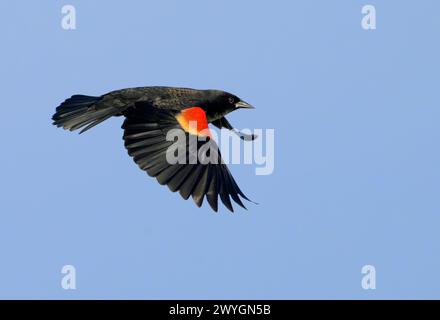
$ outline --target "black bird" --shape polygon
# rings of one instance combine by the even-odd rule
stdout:
[[[215,143],[211,137],[208,127],[208,122],[219,128],[225,128],[233,131],[245,141],[255,140],[256,136],[243,134],[232,127],[224,115],[240,108],[254,108],[234,95],[220,90],[198,90],[186,88],[162,87],[139,87],[113,91],[98,97],[82,95],[74,95],[57,107],[52,119],[54,125],[73,131],[81,128],[80,134],[113,116],[124,116],[125,120],[122,126],[124,133],[123,137],[128,153],[139,167],[153,177],[162,185],[167,184],[171,192],[179,191],[183,199],[193,198],[197,206],[201,206],[205,196],[213,211],[218,211],[218,195],[227,208],[233,212],[231,198],[239,205],[245,209],[240,197],[250,201],[240,189],[223,161]],[[167,141],[167,132],[173,129],[181,129],[185,134],[185,157],[193,155],[204,147],[209,147],[204,157],[216,155],[218,162],[180,162],[173,164],[167,160],[167,153],[174,141]],[[188,142],[191,137],[197,137],[197,150],[191,149]]]

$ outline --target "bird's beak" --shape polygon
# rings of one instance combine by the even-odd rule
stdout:
[[[240,101],[235,104],[236,108],[244,108],[249,109],[253,109],[256,108],[251,105],[243,101]]]

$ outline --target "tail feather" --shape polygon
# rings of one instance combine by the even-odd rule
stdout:
[[[80,95],[75,95],[64,101],[61,105],[56,108],[56,112],[52,118],[54,125],[72,131],[83,128],[80,133],[84,132],[107,119],[117,114],[119,112],[112,107],[99,107],[98,109],[96,104],[103,98],[99,97]]]

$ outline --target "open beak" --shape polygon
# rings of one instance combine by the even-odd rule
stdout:
[[[255,109],[253,108],[256,108],[251,105],[243,101],[238,101],[240,102],[235,103],[236,108]]]

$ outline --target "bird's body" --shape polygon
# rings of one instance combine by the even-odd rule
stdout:
[[[172,129],[179,129],[184,131],[187,136],[193,135],[198,136],[209,136],[208,122],[220,128],[234,130],[224,116],[228,113],[238,108],[248,108],[252,107],[234,95],[218,90],[200,90],[185,88],[163,87],[139,87],[113,91],[98,97],[75,95],[63,102],[57,109],[53,117],[55,125],[71,131],[81,129],[81,133],[91,128],[112,116],[122,116],[126,118],[123,125],[125,145],[129,153],[138,165],[150,175],[156,177],[159,183],[168,185],[173,192],[179,190],[182,196],[186,199],[191,195],[199,207],[205,196],[213,209],[217,212],[217,196],[219,196],[225,205],[232,211],[232,207],[229,197],[240,205],[244,207],[238,196],[248,199],[238,187],[224,163],[171,164],[166,160],[166,153],[172,144],[166,137],[168,131]],[[237,133],[245,140],[253,140],[254,136],[248,136]],[[200,146],[215,143],[208,138]],[[186,151],[185,155],[195,152],[185,145]],[[196,123],[195,129],[191,126],[192,121]]]
[[[192,107],[197,106],[204,108],[210,101],[223,93],[222,91],[214,90],[199,90],[187,88],[161,87],[137,87],[118,90],[110,92],[102,96],[102,100],[96,104],[96,108],[116,107],[120,110],[122,115],[125,110],[135,106],[136,103],[145,103],[159,109],[179,111]],[[219,108],[206,108],[208,122],[212,122],[219,119],[229,111],[219,106]]]

